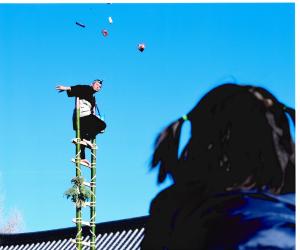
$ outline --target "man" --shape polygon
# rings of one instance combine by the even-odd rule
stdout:
[[[56,90],[60,92],[66,91],[69,98],[70,97],[79,97],[80,115],[80,137],[81,150],[80,152],[81,164],[86,166],[90,166],[90,162],[85,158],[85,147],[88,147],[92,149],[96,146],[92,144],[91,140],[95,139],[96,135],[104,131],[106,127],[105,122],[95,115],[96,100],[94,94],[100,91],[102,87],[102,80],[95,79],[91,85],[84,85],[66,86],[60,85],[56,86]],[[76,109],[74,109],[73,118],[73,129],[76,130]],[[77,143],[76,137],[72,142]]]

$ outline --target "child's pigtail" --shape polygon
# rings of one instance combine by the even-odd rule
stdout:
[[[172,177],[174,177],[174,172],[176,169],[178,162],[178,152],[181,129],[183,122],[189,118],[185,115],[171,124],[159,134],[155,141],[155,150],[152,158],[151,167],[154,168],[159,165],[158,183],[162,183],[166,178],[167,174],[171,174]]]
[[[288,107],[283,105],[283,109],[291,118],[293,122],[293,123],[295,127],[295,109]]]

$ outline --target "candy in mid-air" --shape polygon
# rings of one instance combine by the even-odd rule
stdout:
[[[113,22],[112,17],[109,17],[108,20],[111,25]]]
[[[81,26],[79,27],[85,28],[85,25],[81,23],[77,22],[76,21],[76,25]]]
[[[145,48],[145,44],[141,43],[139,44],[138,45],[138,50],[141,52],[143,52]]]
[[[105,29],[104,28],[101,32],[104,37],[108,36],[108,31]]]

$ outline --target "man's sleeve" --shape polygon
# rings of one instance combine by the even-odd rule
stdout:
[[[71,86],[71,90],[67,90],[67,93],[68,97],[81,97],[81,96],[84,92],[85,87],[84,86],[86,85],[74,85],[76,86]]]

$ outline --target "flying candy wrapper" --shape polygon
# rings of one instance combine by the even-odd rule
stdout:
[[[109,17],[108,20],[111,25],[113,22],[112,17]]]
[[[141,52],[143,52],[145,48],[145,44],[141,43],[142,44],[138,44],[138,50]]]
[[[106,37],[108,35],[108,31],[105,29],[104,29],[101,31],[103,36]]]
[[[81,26],[79,27],[85,28],[85,25],[78,22],[76,22],[76,25]]]

